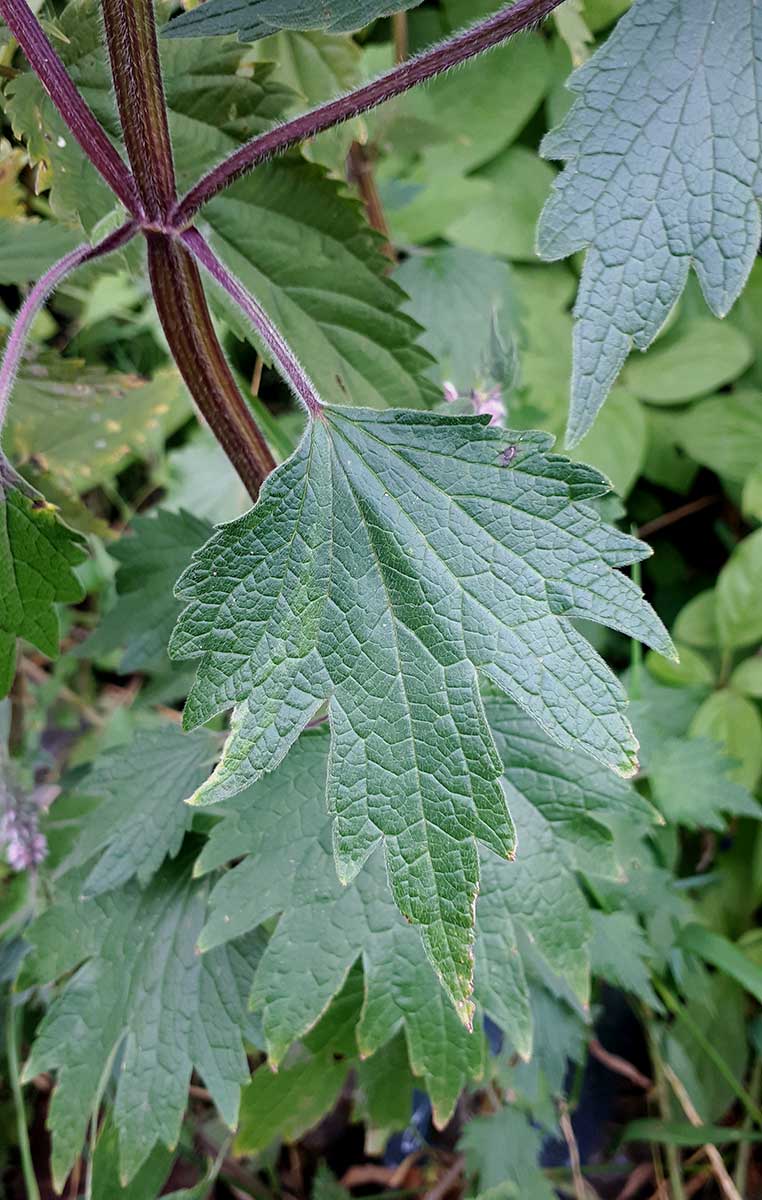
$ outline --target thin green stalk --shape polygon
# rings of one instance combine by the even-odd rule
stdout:
[[[657,976],[652,976],[652,983],[666,1006],[673,1015],[681,1020],[685,1028],[711,1061],[737,1098],[752,1121],[762,1130],[762,1109],[759,1105],[739,1082],[722,1057],[674,994]]]
[[[737,1190],[742,1196],[746,1194],[747,1177],[752,1148],[752,1142],[748,1140],[741,1143],[738,1152],[733,1180]],[[749,1089],[750,1095],[755,1103],[759,1103],[762,1098],[762,1055],[757,1055],[753,1066]],[[747,1132],[751,1127],[751,1120],[747,1112],[742,1128]]]
[[[671,1116],[669,1101],[669,1094],[660,1051],[652,1025],[647,1013],[643,1013],[643,1022],[648,1041],[660,1114],[663,1121],[669,1121]],[[682,1167],[678,1147],[668,1143],[664,1148],[673,1200],[685,1200]]]
[[[6,1051],[10,1083],[16,1115],[18,1141],[27,1200],[40,1200],[40,1194],[34,1170],[27,1128],[26,1115],[21,1086],[18,1056],[16,1011],[13,1001],[13,997],[10,993],[6,998]]]

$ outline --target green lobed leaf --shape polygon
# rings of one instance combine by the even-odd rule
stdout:
[[[139,731],[130,743],[102,754],[77,790],[85,795],[102,797],[101,804],[89,814],[75,846],[73,863],[85,864],[96,854],[100,855],[81,885],[82,897],[89,898],[121,886],[135,876],[144,886],[161,866],[165,858],[177,856],[193,814],[184,801],[187,795],[202,783],[215,757],[217,738],[204,730],[187,737],[175,725],[165,724],[160,729]]]
[[[628,912],[617,912],[607,913],[595,911],[590,914],[593,934],[590,946],[591,964],[594,975],[615,987],[628,991],[657,1011],[662,1008],[650,982],[650,965],[653,955],[646,936],[634,915]]]
[[[538,1164],[543,1135],[532,1127],[527,1116],[514,1107],[507,1106],[488,1116],[472,1118],[465,1127],[460,1144],[465,1153],[468,1170],[478,1176],[481,1190],[486,1191],[507,1182],[514,1184],[522,1200],[554,1200],[555,1193]]]
[[[130,533],[109,547],[109,554],[120,563],[116,576],[117,600],[115,606],[105,613],[95,631],[80,648],[79,654],[96,659],[123,647],[119,669],[123,674],[155,667],[166,654],[167,645],[181,608],[173,593],[174,583],[194,553],[212,533],[212,525],[183,511],[172,513],[162,509],[150,517],[138,517],[133,520]]]
[[[246,1020],[246,1000],[261,949],[261,939],[256,933],[201,959],[195,947],[204,920],[207,887],[190,879],[187,854],[165,865],[143,891],[136,883],[87,901],[79,896],[83,873],[75,871],[65,878],[55,904],[26,931],[33,951],[25,963],[22,986],[49,982],[77,968],[42,1020],[23,1074],[28,1081],[41,1071],[57,1070],[57,1080],[47,1119],[53,1138],[52,1158],[54,1183],[59,1191],[82,1146],[89,1118],[98,1105],[102,1087],[118,1054],[121,1058],[114,1107],[114,1121],[119,1133],[122,1183],[131,1181],[159,1142],[172,1149],[178,1142],[192,1069],[199,1070],[225,1122],[233,1129],[237,1123],[240,1088],[250,1078],[243,1042]]]
[[[9,692],[15,672],[17,638],[22,638],[51,659],[59,654],[60,626],[56,603],[77,603],[83,598],[84,590],[73,569],[85,561],[84,539],[61,522],[55,509],[18,477],[0,452],[0,698]]]
[[[727,825],[726,815],[741,815],[762,819],[762,808],[743,785],[732,780],[731,773],[735,763],[724,754],[715,741],[708,738],[694,737],[680,739],[664,738],[649,765],[649,775],[655,804],[669,822],[695,829],[704,828],[723,830]]]
[[[281,29],[349,31],[359,29],[376,19],[398,11],[415,7],[422,0],[330,0],[264,0],[208,0],[203,6],[179,16],[165,29],[165,37],[193,37],[237,33],[243,41],[253,41],[267,36]]]
[[[310,425],[296,454],[270,477],[253,512],[217,531],[178,583],[178,595],[189,602],[172,638],[171,656],[203,659],[184,714],[190,728],[235,705],[232,727],[221,763],[193,801],[210,804],[236,794],[278,763],[322,704],[328,700],[333,740],[328,789],[339,878],[348,883],[382,841],[392,890],[402,913],[421,929],[427,951],[464,1019],[469,1019],[472,970],[473,908],[478,886],[477,839],[503,857],[513,857],[514,833],[499,782],[500,764],[478,694],[477,668],[518,703],[561,745],[582,750],[626,775],[635,771],[636,743],[623,714],[625,698],[619,683],[570,621],[575,617],[607,623],[670,654],[670,639],[632,581],[612,569],[647,555],[646,546],[604,525],[585,501],[606,492],[606,483],[595,471],[549,454],[549,437],[524,433],[512,462],[503,466],[503,451],[514,435],[486,427],[483,419],[325,408]]]
[[[253,1002],[262,1009],[271,1059],[279,1063],[289,1045],[313,1026],[359,956],[363,960],[367,996],[357,1034],[362,1054],[377,1051],[403,1024],[414,1070],[426,1078],[439,1117],[445,1120],[466,1077],[479,1067],[478,1045],[458,1023],[426,961],[420,941],[391,905],[378,854],[347,888],[337,882],[331,855],[330,819],[323,802],[330,739],[324,731],[305,734],[277,772],[228,805],[201,856],[197,870],[203,873],[245,856],[213,889],[209,921],[200,939],[206,949],[248,931],[279,912],[283,914],[256,975]],[[503,697],[488,700],[487,714],[507,764],[504,783],[524,837],[516,862],[509,865],[484,851],[475,948],[475,998],[527,1057],[533,1047],[527,983],[519,946],[522,935],[534,945],[534,954],[585,1003],[589,993],[587,946],[591,933],[586,906],[574,870],[594,863],[598,876],[619,874],[604,820],[618,812],[650,818],[650,809],[630,786],[583,756],[554,747],[531,720]]]
[[[560,127],[547,136],[541,148],[545,157],[567,161],[540,220],[539,245],[542,256],[555,260],[589,247],[576,304],[575,356],[568,438],[573,445],[590,427],[633,344],[642,350],[653,341],[683,290],[692,263],[711,311],[723,317],[741,292],[760,243],[760,86],[756,64],[756,45],[762,33],[762,12],[744,0],[727,0],[718,21],[716,0],[636,0],[600,50],[572,76],[569,87],[578,97]]]

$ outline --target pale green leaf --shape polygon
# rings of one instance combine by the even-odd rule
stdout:
[[[762,699],[762,656],[756,655],[746,659],[735,668],[730,678],[730,686],[735,690],[754,699]]]
[[[758,710],[751,701],[728,688],[724,688],[715,692],[705,700],[691,724],[691,732],[694,736],[711,738],[722,746],[726,754],[738,764],[730,773],[731,778],[753,791],[762,770],[762,722]]]
[[[536,260],[535,243],[535,228],[544,202],[554,179],[554,171],[526,147],[518,145],[511,147],[483,169],[476,178],[481,183],[490,185],[483,199],[476,197],[465,214],[448,226],[446,235],[450,241],[482,252],[520,261]]]
[[[729,324],[708,317],[683,322],[643,356],[634,356],[628,360],[623,376],[625,386],[642,399],[650,403],[670,405],[707,395],[739,377],[750,364],[754,356],[752,347],[744,334]]]
[[[60,487],[79,494],[114,478],[125,466],[139,458],[156,458],[166,438],[192,415],[190,403],[178,373],[172,369],[161,370],[149,381],[95,367],[85,367],[82,361],[46,358],[26,364],[18,377],[6,427],[6,447],[18,466],[37,465]]]
[[[631,580],[612,569],[645,556],[644,545],[604,525],[586,501],[607,491],[598,473],[550,454],[546,435],[524,434],[508,467],[501,461],[512,436],[486,427],[483,419],[326,408],[310,425],[296,454],[270,477],[253,512],[217,532],[181,579],[178,594],[189,602],[171,642],[173,657],[203,659],[186,707],[185,723],[190,728],[235,705],[232,730],[220,765],[194,801],[209,804],[236,794],[279,763],[305,725],[328,699],[334,743],[328,789],[339,877],[351,881],[376,846],[383,843],[394,900],[421,932],[429,954],[464,1017],[468,1016],[472,969],[473,907],[478,885],[477,840],[510,858],[515,838],[499,782],[500,766],[479,699],[476,670],[480,669],[563,746],[582,750],[626,775],[634,770],[636,745],[623,716],[623,689],[571,622],[571,617],[607,623],[670,654],[669,638]]]
[[[633,344],[642,350],[654,340],[683,290],[693,264],[708,305],[716,315],[726,315],[744,285],[760,244],[760,82],[756,68],[757,44],[762,33],[762,12],[744,0],[726,0],[718,21],[716,0],[637,0],[595,56],[572,76],[569,86],[578,97],[561,126],[543,141],[543,155],[568,163],[543,213],[539,233],[540,252],[549,259],[561,258],[589,247],[576,305],[575,358],[568,438],[575,443],[591,425]]]
[[[737,545],[720,573],[716,588],[717,608],[717,623],[721,645],[728,648],[736,648],[753,644],[762,640],[762,607],[759,602],[762,591],[762,530],[756,530]]]
[[[71,230],[53,221],[38,222],[1,219],[0,224],[0,283],[17,285],[34,281],[59,259],[73,250],[81,243],[81,239]]]

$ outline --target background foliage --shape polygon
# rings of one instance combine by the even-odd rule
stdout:
[[[16,633],[26,639],[12,696],[0,709],[0,774],[7,859],[0,884],[8,1117],[14,1101],[28,1127],[41,1190],[105,1197],[415,1194],[518,1197],[651,1195],[666,1176],[675,1195],[717,1195],[719,1167],[700,1147],[714,1144],[740,1195],[762,1194],[754,1147],[762,1128],[759,785],[762,774],[762,472],[762,344],[759,331],[760,261],[733,310],[702,278],[681,278],[648,328],[654,345],[628,357],[592,428],[593,401],[575,388],[580,437],[570,456],[609,477],[615,493],[595,500],[600,518],[648,541],[655,555],[634,570],[680,651],[679,665],[586,621],[579,626],[627,687],[641,752],[638,777],[625,782],[571,746],[559,749],[512,702],[484,688],[520,852],[511,865],[483,847],[475,956],[475,1030],[468,1033],[390,897],[378,855],[344,888],[337,882],[324,797],[328,740],[322,727],[307,732],[277,772],[209,811],[186,806],[220,752],[222,721],[183,736],[178,715],[193,682],[193,664],[168,658],[167,643],[183,606],[172,587],[215,524],[244,514],[249,500],[210,434],[196,423],[151,306],[135,247],[67,280],[37,322],[3,442],[16,469],[58,507],[88,548],[61,554],[59,590],[0,626],[0,684],[10,672]],[[514,430],[564,434],[572,386],[573,304],[597,263],[594,229],[558,231],[558,212],[573,226],[584,167],[563,176],[540,227],[543,253],[574,252],[567,262],[542,263],[535,248],[539,216],[585,116],[565,84],[599,44],[606,54],[574,77],[576,90],[621,51],[627,0],[570,0],[540,29],[259,171],[207,206],[203,217],[218,253],[267,304],[321,388],[357,405],[487,413]],[[331,30],[307,30],[274,1],[260,0],[251,24],[229,26],[227,0],[213,0],[187,15],[192,38],[164,38],[164,62],[178,175],[186,183],[245,138],[393,63],[395,30],[385,17],[345,34],[372,14],[337,5]],[[2,33],[3,139],[0,145],[0,323],[5,330],[30,282],[82,237],[111,228],[113,200],[72,142],[12,42]],[[248,328],[217,298],[215,316],[238,377],[280,461],[296,447],[303,419]],[[95,0],[73,0],[41,10],[73,75],[107,128],[116,129]],[[428,0],[406,14],[407,49],[413,53],[497,4]],[[31,500],[27,510],[5,513],[0,538],[12,539],[20,521],[38,522],[41,554],[57,553]],[[16,1135],[2,1142],[8,1195],[22,1195]],[[63,655],[51,664],[54,608],[62,601]],[[629,326],[609,357],[617,366],[643,332]],[[605,294],[620,313],[632,278]]]

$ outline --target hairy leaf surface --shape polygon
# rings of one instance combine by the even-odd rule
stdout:
[[[543,140],[543,155],[568,162],[541,217],[538,247],[545,258],[558,259],[589,247],[577,300],[569,442],[576,443],[590,427],[633,344],[642,350],[653,341],[683,290],[692,264],[712,312],[723,317],[740,294],[756,255],[762,230],[759,203],[762,193],[760,130],[762,87],[757,66],[762,28],[762,9],[743,0],[637,0],[601,49],[571,77],[570,88],[579,95],[562,124]]]
[[[261,950],[261,939],[255,934],[201,959],[195,945],[204,920],[207,887],[191,880],[187,855],[165,865],[144,891],[135,883],[92,900],[80,899],[81,872],[67,876],[57,903],[33,924],[27,935],[33,949],[24,969],[23,985],[47,983],[78,967],[41,1022],[25,1071],[26,1080],[42,1071],[57,1070],[57,1082],[47,1119],[53,1135],[53,1175],[59,1191],[83,1144],[88,1121],[117,1055],[121,1055],[113,1118],[119,1131],[122,1182],[131,1180],[159,1141],[172,1148],[178,1141],[192,1069],[200,1072],[226,1124],[236,1127],[240,1090],[250,1075],[242,1041],[246,1023],[246,999]]]
[[[397,11],[415,7],[422,0],[314,0],[208,0],[201,8],[180,15],[166,29],[166,35],[181,37],[237,33],[243,41],[254,41],[283,29],[309,30],[320,29],[338,32],[356,30],[380,17],[388,16]]]
[[[49,657],[56,658],[59,652],[60,624],[55,605],[59,603],[75,603],[83,598],[83,589],[72,568],[85,561],[84,540],[60,521],[56,509],[30,488],[18,477],[0,452],[0,698],[10,690],[15,672],[17,638],[23,638]]]
[[[527,711],[562,746],[580,749],[627,775],[635,769],[636,742],[623,714],[623,689],[569,618],[586,618],[608,624],[669,653],[669,638],[631,580],[612,569],[647,555],[647,547],[603,524],[585,501],[607,491],[596,471],[549,454],[550,437],[525,433],[509,465],[502,465],[509,434],[485,427],[485,419],[326,409],[310,425],[296,454],[270,477],[253,512],[217,531],[179,582],[178,594],[189,602],[170,644],[173,657],[203,659],[186,707],[185,723],[190,728],[235,705],[232,729],[222,761],[193,801],[210,804],[234,795],[278,764],[308,722],[327,700],[333,737],[328,789],[339,878],[350,881],[382,841],[393,895],[403,914],[420,928],[428,953],[464,1018],[468,1018],[472,971],[473,909],[478,886],[477,839],[503,857],[512,857],[515,838],[499,779],[501,767],[479,697],[477,668]]]

